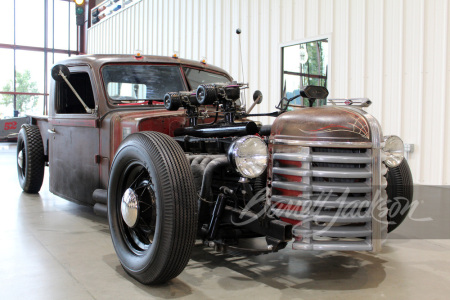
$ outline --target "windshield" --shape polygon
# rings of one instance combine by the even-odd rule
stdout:
[[[117,65],[107,65],[102,68],[102,73],[106,91],[109,98],[115,102],[120,103],[132,103],[141,104],[148,101],[155,101],[162,102],[166,93],[168,92],[185,90],[179,66],[174,65],[170,66],[164,65],[143,65],[133,64],[129,65],[119,64]]]
[[[197,89],[197,87],[201,84],[211,83],[215,83],[230,82],[230,79],[220,74],[205,71],[197,69],[186,67],[184,67],[184,71],[187,79],[192,90],[193,89]]]

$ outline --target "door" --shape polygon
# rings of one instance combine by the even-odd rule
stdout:
[[[87,113],[80,101],[65,82],[54,82],[55,86],[52,98],[53,105],[49,120],[49,139],[50,149],[49,158],[50,180],[50,192],[69,200],[86,204],[94,204],[92,200],[92,193],[99,185],[99,165],[96,160],[99,150],[99,133],[97,113]],[[71,72],[69,80],[74,88],[89,108],[94,109],[97,103],[93,91],[94,83],[90,69],[86,66],[69,68]]]

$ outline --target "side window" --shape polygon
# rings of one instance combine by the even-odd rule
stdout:
[[[83,106],[66,82],[58,82],[57,85],[57,103],[56,112],[60,114],[80,114],[87,113]],[[79,73],[70,73],[69,81],[82,99],[90,109],[95,109],[95,104],[92,87],[90,79],[89,74],[85,72],[81,72]]]

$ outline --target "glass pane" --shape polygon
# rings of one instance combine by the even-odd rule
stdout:
[[[16,0],[16,45],[23,45],[40,47],[44,47],[44,1]]]
[[[137,65],[109,65],[102,68],[102,74],[109,98],[118,102],[134,103],[141,100],[153,100],[162,101],[166,92],[171,92],[184,90],[180,69],[176,66]]]
[[[282,88],[287,98],[291,98],[296,95],[307,85],[327,86],[328,53],[328,40],[320,40],[318,41],[308,42],[285,47],[283,49],[283,84]],[[297,98],[291,104],[304,105],[308,105],[307,99]],[[324,101],[316,101],[320,104],[325,103]]]
[[[192,89],[196,89],[200,84],[211,83],[216,83],[229,82],[230,80],[224,76],[219,74],[213,73],[191,68],[184,68],[184,71],[188,81]]]
[[[67,59],[68,57],[69,59],[69,55],[67,54],[55,53],[54,58],[54,64],[56,64],[62,61]]]
[[[0,28],[2,28],[2,31],[0,37],[0,43],[9,44],[14,44],[14,30],[13,32],[14,24],[14,18],[13,20],[14,12],[14,0],[1,0],[1,4],[2,4],[0,11]]]
[[[53,0],[47,0],[48,2],[48,48],[52,48],[53,46]]]
[[[29,78],[23,83],[27,82],[28,83],[27,87],[31,88],[35,87],[37,91],[32,91],[38,93],[43,93],[44,87],[44,53],[42,52],[16,50],[16,88],[18,83],[17,78],[20,74],[24,75],[25,73],[29,73],[29,77],[28,75],[22,78]]]
[[[44,52],[24,51],[16,50],[16,92],[33,93],[44,93]],[[17,95],[17,109],[21,115],[28,114],[42,114],[44,97],[42,96]]]
[[[285,75],[284,78],[283,84],[286,88],[286,96],[288,99],[300,94],[301,85],[300,76],[292,75]],[[294,100],[292,104],[299,104],[300,98],[298,98]]]
[[[55,13],[54,18],[55,23],[54,30],[55,35],[54,40],[55,38],[54,44],[56,49],[68,49],[69,45],[69,32],[68,34],[69,26],[68,22],[69,18],[69,2],[56,0],[54,2],[54,9]],[[70,12],[70,19],[75,18],[75,13],[73,9]]]
[[[14,73],[14,56],[13,50],[9,49],[0,49],[0,65],[2,66],[2,70],[0,73],[0,87],[1,91],[10,92],[14,91],[13,83]],[[13,96],[1,94],[0,97],[0,119],[13,116]]]
[[[71,2],[70,5],[70,26],[69,24],[70,30],[70,50],[76,51],[77,49],[77,29],[76,20],[75,7],[75,3]]]
[[[121,83],[115,82],[108,82],[107,88],[108,94],[112,100],[145,100],[147,93],[147,86],[144,84]]]
[[[283,49],[283,61],[284,71],[299,72],[300,72],[300,65],[299,46],[301,45],[295,45],[291,46],[285,47]]]
[[[70,50],[75,51],[77,50],[77,41],[78,41],[76,21],[75,8],[75,2],[68,2],[60,0],[49,0],[48,9],[48,24],[49,28],[48,37],[48,47],[50,48],[55,47],[55,49],[69,49],[69,27],[70,29]],[[53,21],[53,3],[55,13],[54,18],[55,28],[52,27]],[[53,44],[53,32],[55,36],[54,45]],[[68,10],[70,5],[70,11]]]
[[[43,110],[44,96],[32,95],[17,95],[16,98],[16,108],[19,112],[19,117],[29,115],[41,115],[43,114]]]
[[[1,90],[4,91],[14,91],[13,85],[14,71],[14,51],[11,49],[0,49],[0,63],[1,67],[0,78]]]

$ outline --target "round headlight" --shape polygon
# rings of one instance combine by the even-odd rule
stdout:
[[[244,136],[233,142],[229,149],[228,154],[229,161],[242,176],[249,178],[255,178],[263,174],[267,166],[268,160],[268,149],[266,143],[260,138],[256,136]]]
[[[402,161],[404,157],[404,145],[402,140],[397,136],[391,135],[393,136],[389,136],[385,137],[385,145],[382,149],[386,156],[385,163],[388,167],[397,167]]]

